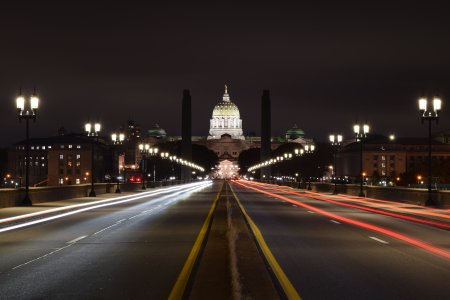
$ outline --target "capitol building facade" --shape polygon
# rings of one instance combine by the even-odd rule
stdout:
[[[213,151],[219,158],[219,164],[213,172],[212,177],[219,178],[230,178],[237,176],[238,168],[237,159],[242,151],[252,148],[260,148],[261,138],[253,136],[244,136],[243,123],[238,106],[232,102],[227,86],[225,84],[225,90],[221,100],[214,106],[209,124],[210,124],[209,132],[209,136],[192,136],[192,143],[202,145]],[[304,145],[312,142],[312,140],[306,138],[303,130],[295,125],[286,132],[285,136],[271,138],[271,147],[273,151],[282,144],[288,142],[298,143]],[[147,135],[150,143],[160,143],[160,142],[181,140],[181,137],[177,136],[168,137],[165,130],[156,125],[149,130]]]

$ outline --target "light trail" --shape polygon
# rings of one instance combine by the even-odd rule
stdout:
[[[103,207],[115,205],[133,201],[141,199],[147,197],[161,194],[170,192],[176,190],[179,192],[173,194],[176,195],[183,193],[191,192],[195,190],[203,188],[212,184],[211,180],[206,182],[196,183],[182,186],[175,189],[174,188],[161,190],[152,192],[151,194],[147,193],[140,194],[139,196],[130,197],[130,196],[119,197],[119,199],[124,199],[122,200],[110,202],[113,200],[117,200],[117,198],[110,199],[107,203],[103,203],[86,207],[76,210],[41,219],[19,224],[6,227],[0,229],[0,233],[12,230],[30,226],[41,223],[69,216],[83,212]],[[152,200],[154,204],[165,200],[165,198]],[[105,202],[103,200],[94,203]],[[72,207],[76,207],[80,205],[76,205]]]
[[[450,230],[450,224],[445,223],[433,220],[421,219],[414,217],[400,214],[393,212],[378,209],[370,207],[353,204],[342,202],[326,197],[322,194],[316,193],[302,193],[291,191],[281,188],[270,187],[259,184],[255,185],[261,186],[267,189],[274,190],[303,197],[314,199],[331,203],[341,206],[349,207],[357,209],[385,215],[406,220],[427,225],[429,225],[443,229]],[[359,201],[369,205],[370,205],[370,202]],[[396,210],[396,207],[389,207],[389,209]],[[253,183],[246,182],[252,186]],[[414,213],[417,211],[413,211]]]
[[[86,203],[72,205],[61,207],[31,213],[0,219],[0,224],[15,221],[24,219],[36,216],[43,215],[55,212],[81,207],[102,203],[115,201],[117,200],[131,198],[136,196],[134,195],[127,195],[125,196],[115,197],[102,200],[93,201]],[[138,194],[144,196],[149,196],[161,194],[161,192],[169,192],[173,190],[177,190],[189,187],[189,186],[198,185],[205,182],[198,183],[194,183],[180,186],[171,187],[154,191],[144,192]]]
[[[242,183],[238,181],[233,181],[237,184],[249,189],[251,189],[260,193],[279,198],[301,206],[309,210],[314,211],[330,218],[349,224],[353,225],[386,235],[405,242],[412,245],[427,251],[444,258],[450,259],[450,252],[439,248],[422,241],[413,238],[393,231],[385,228],[360,221],[337,215],[304,203],[293,200],[287,197],[253,187]]]

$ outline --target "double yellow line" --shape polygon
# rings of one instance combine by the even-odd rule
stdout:
[[[218,200],[223,190],[223,185],[222,185],[204,222],[199,234],[187,259],[168,298],[170,300],[182,300],[186,287],[195,264],[197,260],[211,221],[212,216],[217,205]],[[247,213],[241,202],[230,185],[229,186],[240,208],[256,239],[258,244],[268,263],[276,277],[286,296],[290,300],[301,300],[300,296],[286,275],[270,250],[263,237],[262,233]]]
[[[287,276],[284,272],[266,243],[264,237],[259,229],[250,217],[239,199],[230,184],[230,188],[240,208],[256,239],[258,244],[274,274],[276,277],[286,296],[290,300],[301,300],[300,296],[292,284]]]
[[[185,292],[186,287],[195,264],[200,253],[201,248],[207,233],[211,220],[212,216],[217,205],[218,200],[222,192],[224,184],[223,183],[214,201],[197,237],[193,247],[182,269],[168,298],[170,300],[177,300],[182,299]]]

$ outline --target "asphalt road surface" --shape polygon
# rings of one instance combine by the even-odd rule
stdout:
[[[185,186],[167,193],[156,194],[117,204],[91,209],[46,222],[12,230],[0,232],[0,299],[166,299],[183,267],[222,183],[220,181],[200,187]],[[294,287],[303,299],[450,299],[450,235],[448,230],[314,199],[247,182],[230,183],[250,217],[260,230],[270,250]]]
[[[166,299],[170,292],[181,270],[218,191],[220,182],[192,191],[182,190],[140,199],[120,204],[94,209],[36,225],[0,233],[0,299]]]
[[[274,194],[264,194],[257,190],[244,187],[236,183],[232,185],[247,212],[261,231],[269,247],[293,285],[303,299],[450,299],[450,258],[443,256],[450,253],[450,231],[382,215],[295,195],[267,188],[268,186],[257,186],[244,182],[248,186]],[[425,242],[424,249],[394,237],[397,236],[411,238],[413,242]],[[387,234],[382,233],[358,226],[361,222],[385,230]],[[443,255],[428,251],[426,246],[432,246],[443,251]],[[347,218],[355,224],[345,222],[332,216]],[[306,204],[306,207],[296,203]]]

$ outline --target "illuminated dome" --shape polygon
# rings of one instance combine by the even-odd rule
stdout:
[[[222,135],[226,134],[230,135],[234,139],[239,139],[243,140],[242,121],[240,118],[239,108],[232,102],[231,103],[230,97],[227,91],[227,87],[225,84],[225,91],[222,100],[214,107],[212,115],[212,119],[210,121],[210,129],[208,139],[220,139]]]
[[[154,125],[154,126],[147,131],[147,133],[149,137],[160,138],[165,138],[167,135],[166,131],[157,124]]]
[[[288,130],[287,129],[286,135],[286,139],[288,140],[292,140],[296,139],[300,137],[304,137],[305,136],[305,132],[302,129],[298,128],[297,124],[294,124],[294,126]]]

